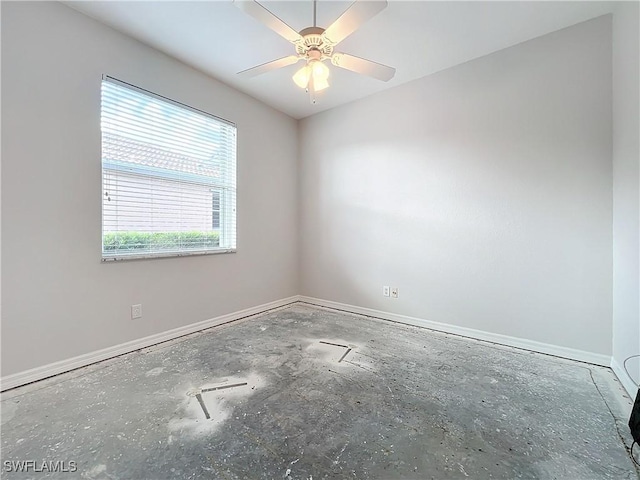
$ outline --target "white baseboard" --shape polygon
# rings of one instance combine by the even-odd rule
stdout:
[[[71,358],[21,372],[0,378],[0,392],[79,368],[88,366],[88,365],[160,343],[178,338],[185,335],[254,315],[276,308],[282,307],[300,301],[297,295],[213,318],[117,345]]]
[[[299,296],[300,302],[321,306],[396,322],[430,329],[442,332],[527,350],[602,366],[609,367],[611,362],[611,357],[607,355],[594,353],[546,343],[463,327],[382,311],[361,307],[305,296]]]
[[[270,310],[299,302],[378,318],[499,344],[612,368],[633,399],[637,388],[625,374],[623,369],[608,356],[550,344],[442,323],[316,298],[297,295],[181,327],[110,347],[0,378],[0,392],[79,368],[140,349],[171,340],[212,327],[261,313]]]
[[[638,390],[638,385],[635,385],[632,380],[627,374],[623,367],[612,356],[610,366],[616,376],[632,400],[634,399],[637,394]]]

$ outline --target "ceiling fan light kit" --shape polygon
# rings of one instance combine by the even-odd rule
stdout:
[[[327,66],[318,60],[310,60],[307,65],[306,65],[296,72],[292,77],[295,83],[301,88],[308,90],[310,81],[312,81],[315,92],[326,89],[329,86],[328,79],[330,71]]]
[[[326,30],[316,26],[316,1],[313,2],[313,20],[314,26],[305,28],[298,33],[255,0],[233,0],[236,6],[268,27],[292,43],[296,51],[296,55],[284,57],[237,73],[247,77],[252,77],[305,60],[306,65],[297,71],[292,78],[295,84],[309,92],[311,103],[316,103],[315,93],[322,91],[329,87],[328,79],[330,71],[324,61],[329,59],[334,66],[388,82],[395,74],[395,68],[343,53],[334,52],[334,47],[358,28],[363,23],[387,7],[387,1],[356,1],[332,24]]]

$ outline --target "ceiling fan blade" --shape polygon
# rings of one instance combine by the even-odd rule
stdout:
[[[361,25],[379,13],[387,7],[387,1],[360,1],[356,0],[335,22],[328,27],[322,35],[324,41],[334,46],[355,31]]]
[[[294,30],[288,25],[255,0],[234,0],[234,4],[243,11],[259,21],[272,30],[294,44],[302,39],[299,33]]]
[[[354,56],[342,53],[334,53],[331,59],[333,65],[361,74],[369,76],[386,82],[393,78],[395,74],[395,68],[364,59]]]
[[[238,74],[248,78],[260,75],[269,71],[273,70],[294,64],[303,57],[291,55],[247,69],[238,73]]]

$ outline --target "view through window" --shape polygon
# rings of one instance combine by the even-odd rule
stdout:
[[[101,112],[103,193],[102,224],[102,258],[106,260],[234,251],[236,246],[236,127],[231,123],[106,76],[102,80]]]

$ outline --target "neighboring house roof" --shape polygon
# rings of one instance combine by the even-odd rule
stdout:
[[[109,164],[125,167],[130,166],[139,171],[142,166],[154,171],[163,170],[169,172],[177,172],[201,177],[216,178],[221,178],[221,163],[213,159],[204,161],[198,158],[186,156],[146,143],[130,139],[119,135],[103,132],[102,137],[102,143],[103,161]]]

